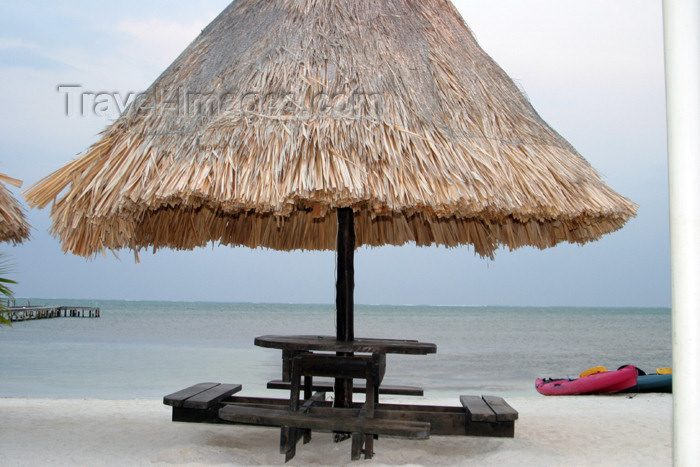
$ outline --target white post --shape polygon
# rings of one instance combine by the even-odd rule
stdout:
[[[670,203],[673,362],[674,448],[674,464],[681,467],[698,465],[700,461],[700,444],[698,436],[700,432],[700,401],[697,396],[697,389],[700,382],[700,0],[663,0],[666,81],[669,179]]]

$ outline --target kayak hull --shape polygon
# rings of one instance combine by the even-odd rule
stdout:
[[[547,395],[571,395],[594,394],[608,394],[623,391],[637,384],[638,371],[635,367],[630,365],[621,368],[615,371],[601,372],[575,379],[537,379],[535,385],[536,389],[540,394]]]

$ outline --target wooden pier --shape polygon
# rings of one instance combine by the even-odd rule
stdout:
[[[31,320],[55,318],[67,317],[80,318],[100,318],[100,307],[66,306],[12,306],[7,308],[9,312],[9,317],[11,322]]]

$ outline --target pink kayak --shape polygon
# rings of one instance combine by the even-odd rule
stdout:
[[[544,395],[568,395],[591,394],[604,394],[618,392],[631,387],[637,383],[638,370],[633,366],[625,366],[615,371],[611,371],[596,373],[576,379],[537,379],[535,386],[538,392]]]

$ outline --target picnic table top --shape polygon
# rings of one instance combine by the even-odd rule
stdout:
[[[298,351],[325,351],[355,353],[385,353],[421,355],[436,353],[437,349],[435,344],[409,340],[369,338],[356,338],[351,341],[340,341],[334,336],[302,335],[268,335],[255,338],[254,345],[262,347]]]

